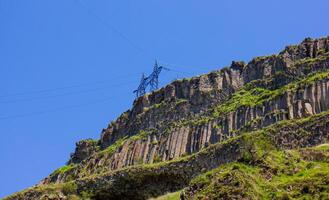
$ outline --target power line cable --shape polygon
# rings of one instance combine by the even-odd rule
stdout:
[[[130,83],[137,83],[137,81],[132,81],[128,82],[117,84],[112,85],[107,87],[103,87],[86,90],[83,90],[75,92],[69,92],[62,94],[54,95],[50,95],[38,97],[28,98],[17,99],[5,101],[0,101],[1,104],[13,103],[20,102],[25,102],[29,101],[38,100],[49,99],[59,97],[68,96],[80,94],[90,93],[100,91],[106,89],[108,89],[115,86],[120,86],[127,85]]]
[[[194,73],[190,72],[183,71],[177,70],[170,68],[169,67],[169,71],[171,72],[180,73],[178,74],[183,74],[196,75]]]
[[[94,17],[97,21],[104,25],[104,27],[105,27],[111,31],[116,34],[128,43],[128,44],[142,53],[146,53],[146,52],[142,47],[138,45],[127,37],[127,36],[120,31],[108,22],[94,12],[90,9],[83,3],[79,0],[74,0],[75,3],[81,7],[86,10],[89,15]]]
[[[158,57],[153,55],[152,55],[147,52],[146,50],[136,43],[134,42],[130,39],[123,33],[116,28],[108,22],[94,12],[90,9],[84,4],[79,0],[74,0],[79,6],[86,10],[88,14],[92,16],[103,25],[111,31],[115,33],[120,37],[128,42],[132,47],[136,49],[142,53],[147,54],[150,58],[155,59]]]
[[[57,91],[59,90],[63,90],[77,88],[88,86],[102,84],[100,83],[112,82],[115,80],[119,80],[114,78],[115,79],[107,80],[103,80],[87,83],[71,85],[60,87],[54,88],[42,89],[38,90],[21,92],[17,93],[2,95],[0,95],[0,98],[4,98],[11,97],[27,95],[40,94]],[[126,76],[121,76],[124,78],[125,78],[129,75],[124,75]],[[134,74],[135,77],[138,74]]]
[[[150,56],[150,57],[154,57],[149,55],[152,55],[147,53],[143,48],[138,45],[123,33],[116,28],[108,22],[94,12],[90,9],[84,4],[79,0],[74,0],[74,2],[78,4],[81,7],[86,10],[89,15],[95,18],[99,22],[103,25],[108,29],[119,36],[119,37],[127,42],[128,42],[128,44],[142,53],[144,53]],[[193,76],[197,73],[200,74],[200,72],[195,72],[195,73],[191,72],[191,68],[199,69],[203,69],[204,70],[209,71],[208,67],[207,69],[202,67],[196,67],[177,65],[171,64],[164,62],[160,60],[161,63],[165,64],[166,67],[171,67],[170,71],[183,74],[187,74],[191,76]],[[176,70],[176,68],[181,68],[190,70],[188,71],[190,72],[180,70]],[[158,56],[154,56],[155,58]]]
[[[90,9],[84,4],[79,0],[73,0],[79,5],[86,10],[88,14],[92,16],[96,19],[107,28],[118,35],[119,36],[123,39],[127,41],[130,45],[141,52],[142,53],[147,54],[153,59],[158,57],[156,56],[150,55],[145,49],[138,45],[130,39],[123,33],[116,28],[108,22],[94,12]],[[184,66],[180,65],[175,65],[164,62],[160,60],[158,60],[162,63],[166,64],[166,66],[181,67],[190,69],[191,67]],[[192,74],[189,72],[184,72],[180,71],[179,73],[187,73]],[[202,67],[197,67],[198,69],[202,69]],[[208,70],[210,69],[207,69],[203,68],[203,69]]]
[[[202,67],[198,66],[191,66],[183,65],[175,64],[171,64],[167,62],[160,60],[158,60],[160,64],[170,67],[172,68],[170,68],[173,72],[173,68],[189,69],[193,68],[195,69],[199,69],[209,71],[209,68]],[[177,70],[177,72],[186,73],[190,73],[192,72],[180,71]],[[199,73],[201,72],[197,72],[195,73]]]
[[[49,113],[58,112],[67,110],[71,109],[85,106],[95,104],[109,101],[115,99],[111,99],[109,98],[114,98],[114,96],[110,97],[109,97],[93,101],[81,104],[71,105],[64,106],[53,109],[46,110],[42,111],[33,112],[21,114],[12,115],[0,117],[0,120],[4,120],[20,118],[33,116],[37,115],[41,115]]]

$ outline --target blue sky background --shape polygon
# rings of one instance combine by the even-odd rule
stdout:
[[[0,176],[0,197],[7,195],[33,185],[59,167],[64,165],[78,140],[89,138],[99,138],[102,129],[122,112],[130,108],[134,99],[132,92],[137,86],[142,72],[151,73],[155,57],[178,72],[164,72],[161,77],[161,86],[175,79],[200,74],[229,65],[232,60],[249,60],[253,57],[275,53],[284,48],[285,45],[298,43],[306,37],[321,37],[329,34],[329,0],[220,0],[161,0],[148,1],[144,0],[79,0],[44,0],[0,0]]]

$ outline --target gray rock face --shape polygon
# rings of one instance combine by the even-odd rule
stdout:
[[[128,166],[144,163],[151,163],[170,160],[197,152],[211,144],[227,140],[243,131],[249,131],[259,129],[283,120],[305,117],[329,110],[329,76],[321,77],[314,80],[306,80],[305,84],[299,85],[293,90],[288,88],[281,93],[270,98],[263,102],[256,105],[241,106],[233,110],[214,117],[210,114],[214,107],[222,105],[228,101],[236,91],[248,87],[258,87],[273,90],[281,88],[289,83],[302,79],[313,73],[329,70],[329,37],[314,40],[306,39],[298,46],[290,46],[277,55],[256,58],[247,64],[240,62],[232,62],[231,67],[189,79],[175,81],[161,89],[136,99],[132,109],[124,113],[115,121],[103,130],[99,143],[90,143],[83,141],[77,143],[76,151],[71,157],[70,164],[77,164],[73,169],[63,174],[48,178],[42,183],[61,182],[74,178],[80,178],[92,174],[106,172]],[[111,153],[106,153],[106,148],[112,145],[116,147]],[[148,131],[151,133],[140,136],[141,131]],[[119,140],[122,144],[117,144]]]
[[[137,134],[140,130],[152,128],[159,128],[167,124],[163,122],[174,121],[188,117],[194,117],[205,112],[212,106],[220,103],[228,98],[245,84],[257,80],[269,78],[280,72],[284,74],[296,77],[303,76],[315,71],[319,71],[328,68],[328,62],[319,66],[304,67],[302,66],[298,68],[294,67],[298,62],[308,58],[317,58],[329,51],[329,37],[314,40],[310,39],[305,39],[299,46],[289,46],[279,54],[265,57],[259,57],[254,59],[246,65],[242,62],[232,62],[231,67],[187,80],[176,81],[157,91],[139,98],[134,103],[133,108],[125,113],[114,122],[111,123],[108,128],[103,131],[101,138],[101,146],[104,148],[112,144],[118,139],[128,135],[132,135]],[[177,101],[179,100],[187,100],[186,105],[183,109],[177,110],[172,110],[168,113],[162,111],[144,112],[147,110],[153,110],[154,106],[163,103]],[[284,80],[280,79],[276,81],[285,84]],[[287,82],[292,81],[288,78],[284,77],[283,79],[287,79]]]
[[[83,140],[76,143],[76,147],[75,151],[76,152],[71,155],[71,159],[69,160],[68,164],[79,163],[85,159],[91,156],[94,152],[98,151],[99,147],[98,146],[98,142],[91,139],[86,139],[88,140]]]
[[[166,165],[148,169],[133,168],[130,170],[121,170],[112,172],[94,179],[85,179],[78,182],[78,186],[82,191],[95,190],[95,183],[99,184],[97,189],[105,192],[101,199],[119,199],[124,196],[128,199],[133,199],[137,198],[144,199],[151,198],[140,192],[148,190],[152,194],[156,193],[163,194],[172,191],[176,191],[186,186],[193,177],[215,168],[223,164],[241,160],[243,160],[245,152],[254,150],[247,136],[237,138],[227,143],[216,144],[211,146],[204,151],[198,153],[188,159],[184,159],[173,162]],[[293,149],[314,146],[329,141],[329,117],[328,112],[323,116],[317,116],[310,120],[297,123],[287,124],[279,124],[267,130],[265,134],[260,134],[274,146],[279,149]],[[137,181],[135,177],[137,173],[139,175]],[[306,132],[309,134],[300,134]],[[156,185],[159,187],[151,187]],[[129,189],[126,189],[128,184]]]
[[[153,128],[160,128],[166,126],[169,122],[173,122],[185,118],[196,116],[205,112],[209,109],[211,105],[221,102],[227,98],[239,88],[242,86],[242,80],[240,75],[241,71],[231,69],[233,70],[224,70],[220,72],[215,72],[188,80],[176,81],[169,85],[157,91],[139,98],[135,101],[132,110],[128,111],[116,121],[110,124],[108,128],[103,131],[101,138],[101,145],[103,149],[112,144],[118,139],[128,135],[135,135],[141,130]],[[175,108],[170,108],[178,102],[182,103]],[[158,107],[163,104],[168,104],[163,106],[160,108]]]
[[[137,166],[135,167],[114,171],[95,176],[75,180],[77,194],[81,194],[86,191],[95,194],[94,199],[147,199],[165,194],[169,192],[180,190],[186,187],[193,178],[226,163],[244,161],[251,159],[251,163],[262,159],[256,158],[249,158],[245,156],[246,152],[255,152],[258,147],[254,145],[258,141],[265,142],[271,149],[294,149],[315,146],[329,141],[329,113],[328,111],[323,114],[315,116],[308,120],[300,120],[293,123],[285,123],[277,124],[260,133],[247,134],[224,143],[218,143],[209,147],[203,151],[197,153],[187,159],[182,159],[156,166],[144,167]],[[8,200],[25,199],[45,199],[47,194],[47,190],[42,191],[32,188],[15,196],[8,198]],[[61,193],[57,192],[53,199],[59,199],[58,195],[63,196],[62,199],[68,198]]]

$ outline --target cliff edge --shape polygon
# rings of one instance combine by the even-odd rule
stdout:
[[[55,171],[35,186],[5,198],[9,200],[18,199],[146,199],[155,198],[164,199],[168,198],[185,199],[278,199],[305,198],[322,199],[329,196],[328,178],[329,174],[328,154],[329,150],[327,143],[329,138],[329,37],[315,39],[308,38],[298,45],[288,46],[278,54],[254,58],[248,63],[236,60],[228,67],[189,79],[177,80],[160,89],[135,100],[131,109],[125,112],[117,119],[109,124],[102,132],[99,140],[88,139],[78,142],[66,166]]]

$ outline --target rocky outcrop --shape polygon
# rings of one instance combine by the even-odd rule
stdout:
[[[79,163],[86,159],[99,150],[98,141],[97,141],[90,139],[86,139],[88,140],[83,140],[76,143],[76,146],[75,153],[71,154],[71,158],[68,163],[69,164],[75,163]]]
[[[139,98],[135,101],[132,110],[126,112],[116,121],[110,124],[108,128],[103,131],[101,138],[101,145],[103,149],[112,144],[117,140],[128,135],[131,136],[137,134],[140,130],[151,129],[151,128],[162,129],[170,122],[174,122],[183,118],[190,118],[201,114],[207,111],[213,105],[223,101],[229,97],[233,93],[242,86],[241,75],[240,77],[241,70],[231,69],[219,72],[215,72],[190,79],[185,79],[180,81],[176,81],[161,89],[152,93]]]
[[[97,193],[96,198],[103,199],[144,199],[179,190],[185,187],[193,177],[208,171],[226,163],[237,161],[246,162],[255,162],[264,155],[268,151],[275,149],[293,149],[309,147],[325,143],[329,141],[329,116],[327,111],[325,114],[302,120],[292,120],[285,123],[278,124],[262,131],[244,135],[228,142],[211,146],[193,156],[163,165],[146,168],[142,168],[138,167],[114,172],[94,179],[84,179],[77,182],[78,187],[83,191],[89,191],[94,190],[94,185],[101,184],[97,189]],[[253,153],[261,148],[264,152],[260,154]]]
[[[137,166],[75,180],[73,190],[67,190],[67,184],[63,185],[57,190],[47,185],[29,189],[6,199],[8,200],[19,199],[39,199],[46,194],[55,190],[56,194],[61,194],[65,193],[64,199],[71,195],[82,196],[88,194],[90,198],[97,199],[139,199],[143,200],[170,192],[180,190],[187,186],[191,179],[199,175],[224,164],[237,161],[247,163],[259,163],[261,159],[271,151],[309,147],[320,144],[325,143],[329,141],[329,112],[324,113],[307,118],[296,120],[289,120],[269,127],[262,130],[242,135],[224,143],[219,143],[212,145],[197,153],[168,163],[165,162],[154,165],[144,166]]]
[[[134,103],[133,108],[125,113],[117,120],[111,123],[108,128],[103,130],[101,138],[101,147],[104,148],[112,144],[118,139],[128,135],[131,136],[136,134],[141,130],[153,128],[160,129],[164,127],[169,123],[186,118],[193,118],[208,111],[213,105],[222,103],[226,100],[236,91],[246,84],[258,80],[265,80],[272,77],[278,78],[273,83],[277,87],[281,86],[315,71],[320,71],[328,68],[328,60],[321,64],[321,58],[327,58],[329,49],[329,37],[314,40],[310,39],[306,39],[299,45],[287,47],[281,54],[264,57],[259,57],[254,59],[246,65],[242,62],[232,62],[231,68],[227,68],[204,75],[190,79],[184,79],[179,81],[175,81],[167,86],[157,91],[139,98]],[[170,109],[174,103],[186,101],[180,109]],[[160,104],[169,104],[168,108],[164,105],[163,109],[157,109]],[[278,71],[285,75],[284,78],[277,77]],[[171,112],[166,112],[169,108]]]
[[[298,87],[293,91],[287,91],[272,99],[256,106],[246,106],[240,107],[235,111],[228,113],[224,116],[218,117],[205,122],[201,121],[200,124],[187,123],[177,124],[165,132],[156,131],[139,138],[125,140],[117,150],[111,154],[95,154],[87,159],[65,176],[61,177],[64,182],[66,177],[75,178],[81,178],[87,175],[98,173],[104,173],[109,171],[143,163],[152,163],[170,160],[197,152],[211,144],[224,141],[231,137],[238,135],[242,131],[247,131],[256,130],[276,123],[280,121],[305,117],[320,113],[329,109],[329,76],[326,78],[302,87]],[[87,173],[80,173],[83,171]]]
[[[230,68],[227,68],[194,78],[177,81],[157,91],[139,98],[135,101],[132,109],[124,113],[105,130],[104,128],[100,141],[91,143],[83,141],[77,144],[76,152],[72,156],[69,162],[73,167],[61,174],[55,173],[41,183],[61,182],[84,177],[92,174],[103,173],[133,165],[166,161],[197,152],[211,144],[224,141],[239,134],[244,131],[256,130],[284,120],[306,117],[328,110],[329,106],[329,76],[326,72],[329,68],[329,37],[316,40],[305,39],[300,45],[287,47],[284,51],[277,55],[256,58],[246,65],[242,62],[233,62]],[[241,92],[237,94],[237,90],[252,94],[251,98],[264,95],[262,100],[257,103],[242,104],[228,111],[216,113],[216,109],[224,110],[232,104],[240,104],[231,100],[242,101],[249,97]],[[265,89],[269,94],[255,93],[255,88]],[[318,77],[315,73],[324,74]],[[239,95],[239,99],[235,98]]]

